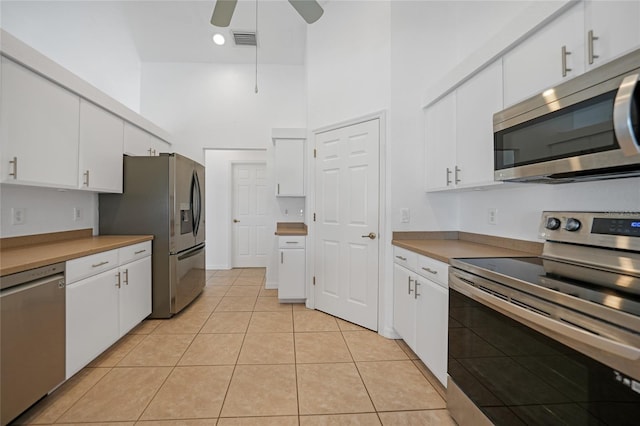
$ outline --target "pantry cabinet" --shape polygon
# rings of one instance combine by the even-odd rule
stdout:
[[[123,153],[124,121],[116,116],[88,101],[81,99],[80,104],[79,179],[81,189],[102,192],[108,192],[121,193],[123,184],[123,164],[122,157]]]
[[[493,114],[502,109],[502,64],[499,60],[490,65],[436,103],[427,108],[425,112],[426,137],[425,146],[425,188],[427,192],[470,188],[481,186],[494,185],[493,132]]]
[[[2,183],[20,184],[72,189],[78,187],[78,134],[80,101],[79,97],[47,79],[3,56],[1,60],[1,81],[2,87],[0,112],[1,128],[1,142],[0,147]]]
[[[117,249],[111,250],[72,260],[66,262],[66,377],[70,377],[89,363],[151,313],[151,242],[144,242]]]
[[[398,247],[394,247],[393,285],[394,289],[394,311],[393,318],[395,330],[445,387],[446,386],[447,356],[448,302],[448,264],[439,261]]]
[[[305,251],[305,242],[306,238],[303,236],[278,236],[279,250],[278,287],[278,296],[279,300],[300,300],[305,298],[305,264],[306,260]]]

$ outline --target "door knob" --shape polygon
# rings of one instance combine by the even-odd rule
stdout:
[[[233,219],[234,224],[235,223],[239,223],[240,221],[236,219]]]
[[[364,238],[368,238],[372,240],[374,240],[375,239],[377,235],[375,233],[371,232],[367,235],[363,235],[360,237]]]

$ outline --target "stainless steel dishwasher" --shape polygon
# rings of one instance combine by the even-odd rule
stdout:
[[[65,291],[64,262],[5,276],[0,279],[0,423],[4,426],[65,380]]]

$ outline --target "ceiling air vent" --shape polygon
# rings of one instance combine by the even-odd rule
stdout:
[[[257,42],[256,33],[254,32],[240,31],[232,31],[233,36],[234,40],[236,46],[256,46]]]

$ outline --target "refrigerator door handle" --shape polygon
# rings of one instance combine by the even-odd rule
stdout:
[[[192,177],[191,190],[191,206],[193,229],[193,235],[197,236],[199,228],[201,215],[201,197],[200,186],[198,176],[196,171],[194,170]]]
[[[183,260],[197,255],[205,249],[205,246],[206,245],[202,244],[179,254],[177,258],[179,260]]]

